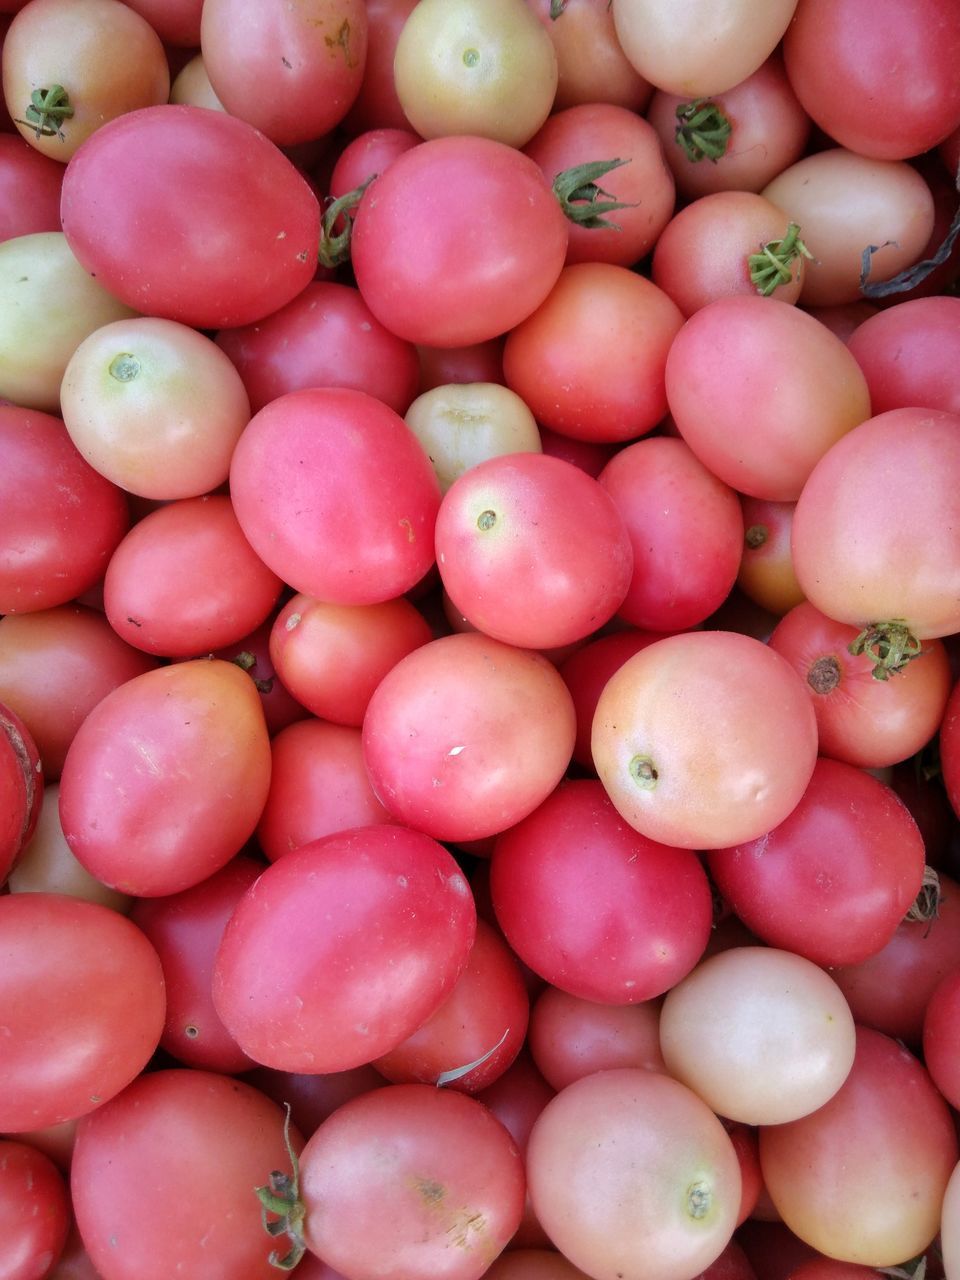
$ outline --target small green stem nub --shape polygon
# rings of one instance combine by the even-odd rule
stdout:
[[[606,220],[605,215],[623,208],[636,207],[632,204],[618,201],[597,185],[598,180],[614,169],[626,164],[628,160],[617,159],[609,161],[588,162],[563,171],[554,178],[552,188],[567,219],[577,225],[592,229],[605,228],[620,231],[619,226]]]
[[[47,136],[56,136],[62,141],[66,140],[61,126],[63,121],[73,117],[75,108],[70,104],[67,91],[60,84],[55,84],[48,88],[43,88],[32,91],[30,104],[26,108],[24,119],[15,119],[15,122],[34,129],[36,138]]]
[[[751,281],[762,296],[770,296],[776,288],[792,282],[794,262],[801,258],[812,260],[813,256],[799,236],[800,226],[790,222],[785,237],[764,244],[759,252],[748,256],[747,261]]]
[[[717,103],[706,99],[698,99],[679,105],[676,109],[677,126],[674,139],[683,149],[688,159],[694,164],[707,157],[714,164],[725,154],[732,129],[731,123]]]
[[[364,193],[377,176],[376,172],[358,187],[331,201],[324,210],[321,225],[321,234],[318,257],[322,266],[333,269],[348,261],[350,257],[350,245],[353,223],[352,212],[359,204]],[[344,226],[340,232],[334,233],[334,227],[342,215]]]
[[[288,1236],[290,1243],[288,1251],[282,1256],[278,1249],[270,1252],[269,1263],[282,1271],[292,1271],[302,1259],[306,1246],[303,1236],[303,1227],[306,1211],[299,1194],[299,1165],[297,1156],[290,1141],[290,1105],[284,1103],[286,1110],[283,1132],[284,1143],[291,1163],[291,1175],[275,1170],[271,1172],[268,1185],[254,1188],[260,1202],[263,1227],[271,1237]],[[270,1221],[267,1214],[277,1215],[278,1220]]]
[[[558,19],[564,11],[566,4],[566,0],[551,0],[549,15],[552,21]]]
[[[874,664],[871,674],[874,678],[883,681],[902,671],[908,662],[921,655],[923,651],[921,642],[912,635],[904,621],[897,619],[890,621],[867,625],[847,648],[853,656],[866,655]]]

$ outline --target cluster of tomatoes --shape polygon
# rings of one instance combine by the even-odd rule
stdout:
[[[960,301],[959,297],[960,3],[942,0],[0,0],[4,117],[0,130],[0,1280],[265,1280],[282,1268],[310,1280],[850,1280],[882,1274],[960,1280]]]

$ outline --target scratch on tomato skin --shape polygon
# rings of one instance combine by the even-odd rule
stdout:
[[[355,66],[356,62],[350,47],[350,24],[348,19],[344,19],[335,37],[325,36],[324,41],[333,54],[338,47],[343,50],[346,65],[351,68]]]

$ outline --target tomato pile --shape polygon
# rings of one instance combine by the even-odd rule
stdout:
[[[306,1280],[960,1280],[960,2],[942,0],[0,0],[0,1099],[0,1280],[263,1280],[285,1269]]]

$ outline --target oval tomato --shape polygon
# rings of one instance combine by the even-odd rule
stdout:
[[[163,105],[128,112],[104,126],[77,151],[64,176],[61,214],[68,243],[83,267],[117,298],[140,311],[203,329],[249,324],[277,310],[309,284],[315,272],[320,229],[319,203],[307,182],[277,147],[247,123],[224,113],[191,106]]]

